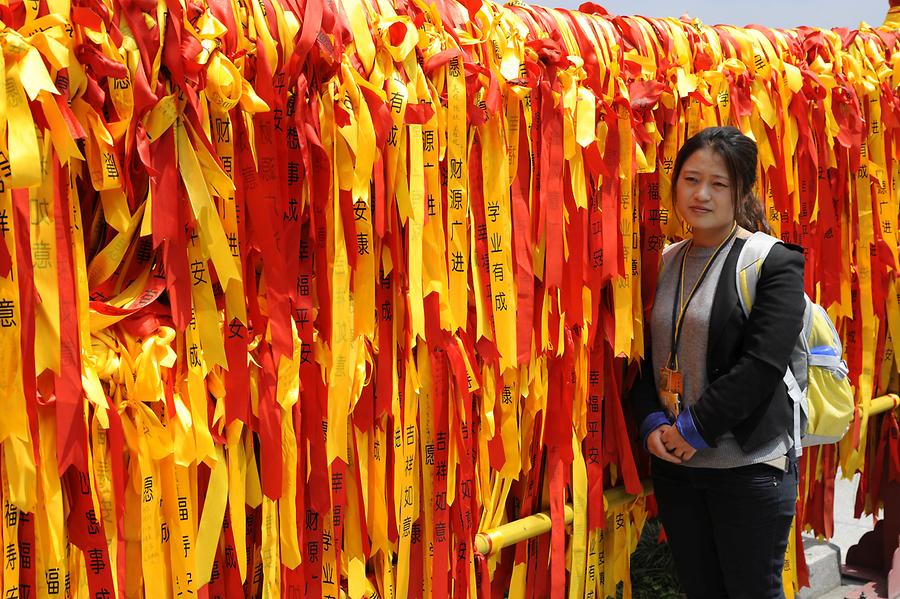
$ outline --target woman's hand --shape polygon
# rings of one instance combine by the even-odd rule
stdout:
[[[647,438],[647,448],[650,453],[663,460],[677,464],[681,464],[682,460],[674,454],[667,450],[666,446],[663,440],[663,436],[670,430],[675,430],[675,427],[670,425],[663,425],[652,431]]]
[[[661,437],[661,441],[666,451],[671,455],[679,458],[679,461],[686,461],[692,458],[697,450],[687,442],[675,426],[669,426],[667,427],[661,427],[657,430],[663,430]]]

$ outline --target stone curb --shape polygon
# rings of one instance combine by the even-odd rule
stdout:
[[[810,537],[804,535],[803,539],[807,564],[809,569],[810,587],[802,589],[797,595],[797,599],[818,599],[823,597],[841,586],[841,573],[840,566],[842,558],[840,548],[833,544]]]

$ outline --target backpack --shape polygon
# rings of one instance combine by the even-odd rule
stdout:
[[[839,442],[847,432],[855,411],[854,397],[848,376],[848,367],[842,359],[843,348],[835,327],[824,308],[813,302],[804,293],[805,305],[802,328],[783,378],[794,406],[794,429],[795,453],[800,456],[803,447]],[[755,232],[745,243],[738,258],[736,278],[737,291],[743,311],[749,316],[755,296],[757,283],[763,263],[772,247],[781,241],[762,232]]]

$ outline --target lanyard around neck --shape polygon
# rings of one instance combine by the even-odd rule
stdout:
[[[683,326],[684,318],[690,303],[717,258],[724,248],[735,236],[737,227],[736,222],[727,237],[721,242],[712,255],[707,261],[698,279],[693,286],[683,306],[681,302],[683,294],[686,256],[690,249],[693,242],[689,242],[681,257],[679,281],[676,287],[675,298],[673,303],[672,320],[673,324],[672,328],[670,352],[667,366],[671,369],[677,369],[677,353]]]

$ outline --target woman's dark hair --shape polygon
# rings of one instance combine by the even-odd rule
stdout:
[[[733,191],[732,196],[735,218],[739,226],[752,231],[770,231],[761,202],[754,192],[757,170],[757,147],[756,142],[732,126],[705,128],[687,140],[677,154],[673,171],[672,186],[673,200],[678,179],[685,161],[698,150],[708,147],[723,158],[727,168]]]

